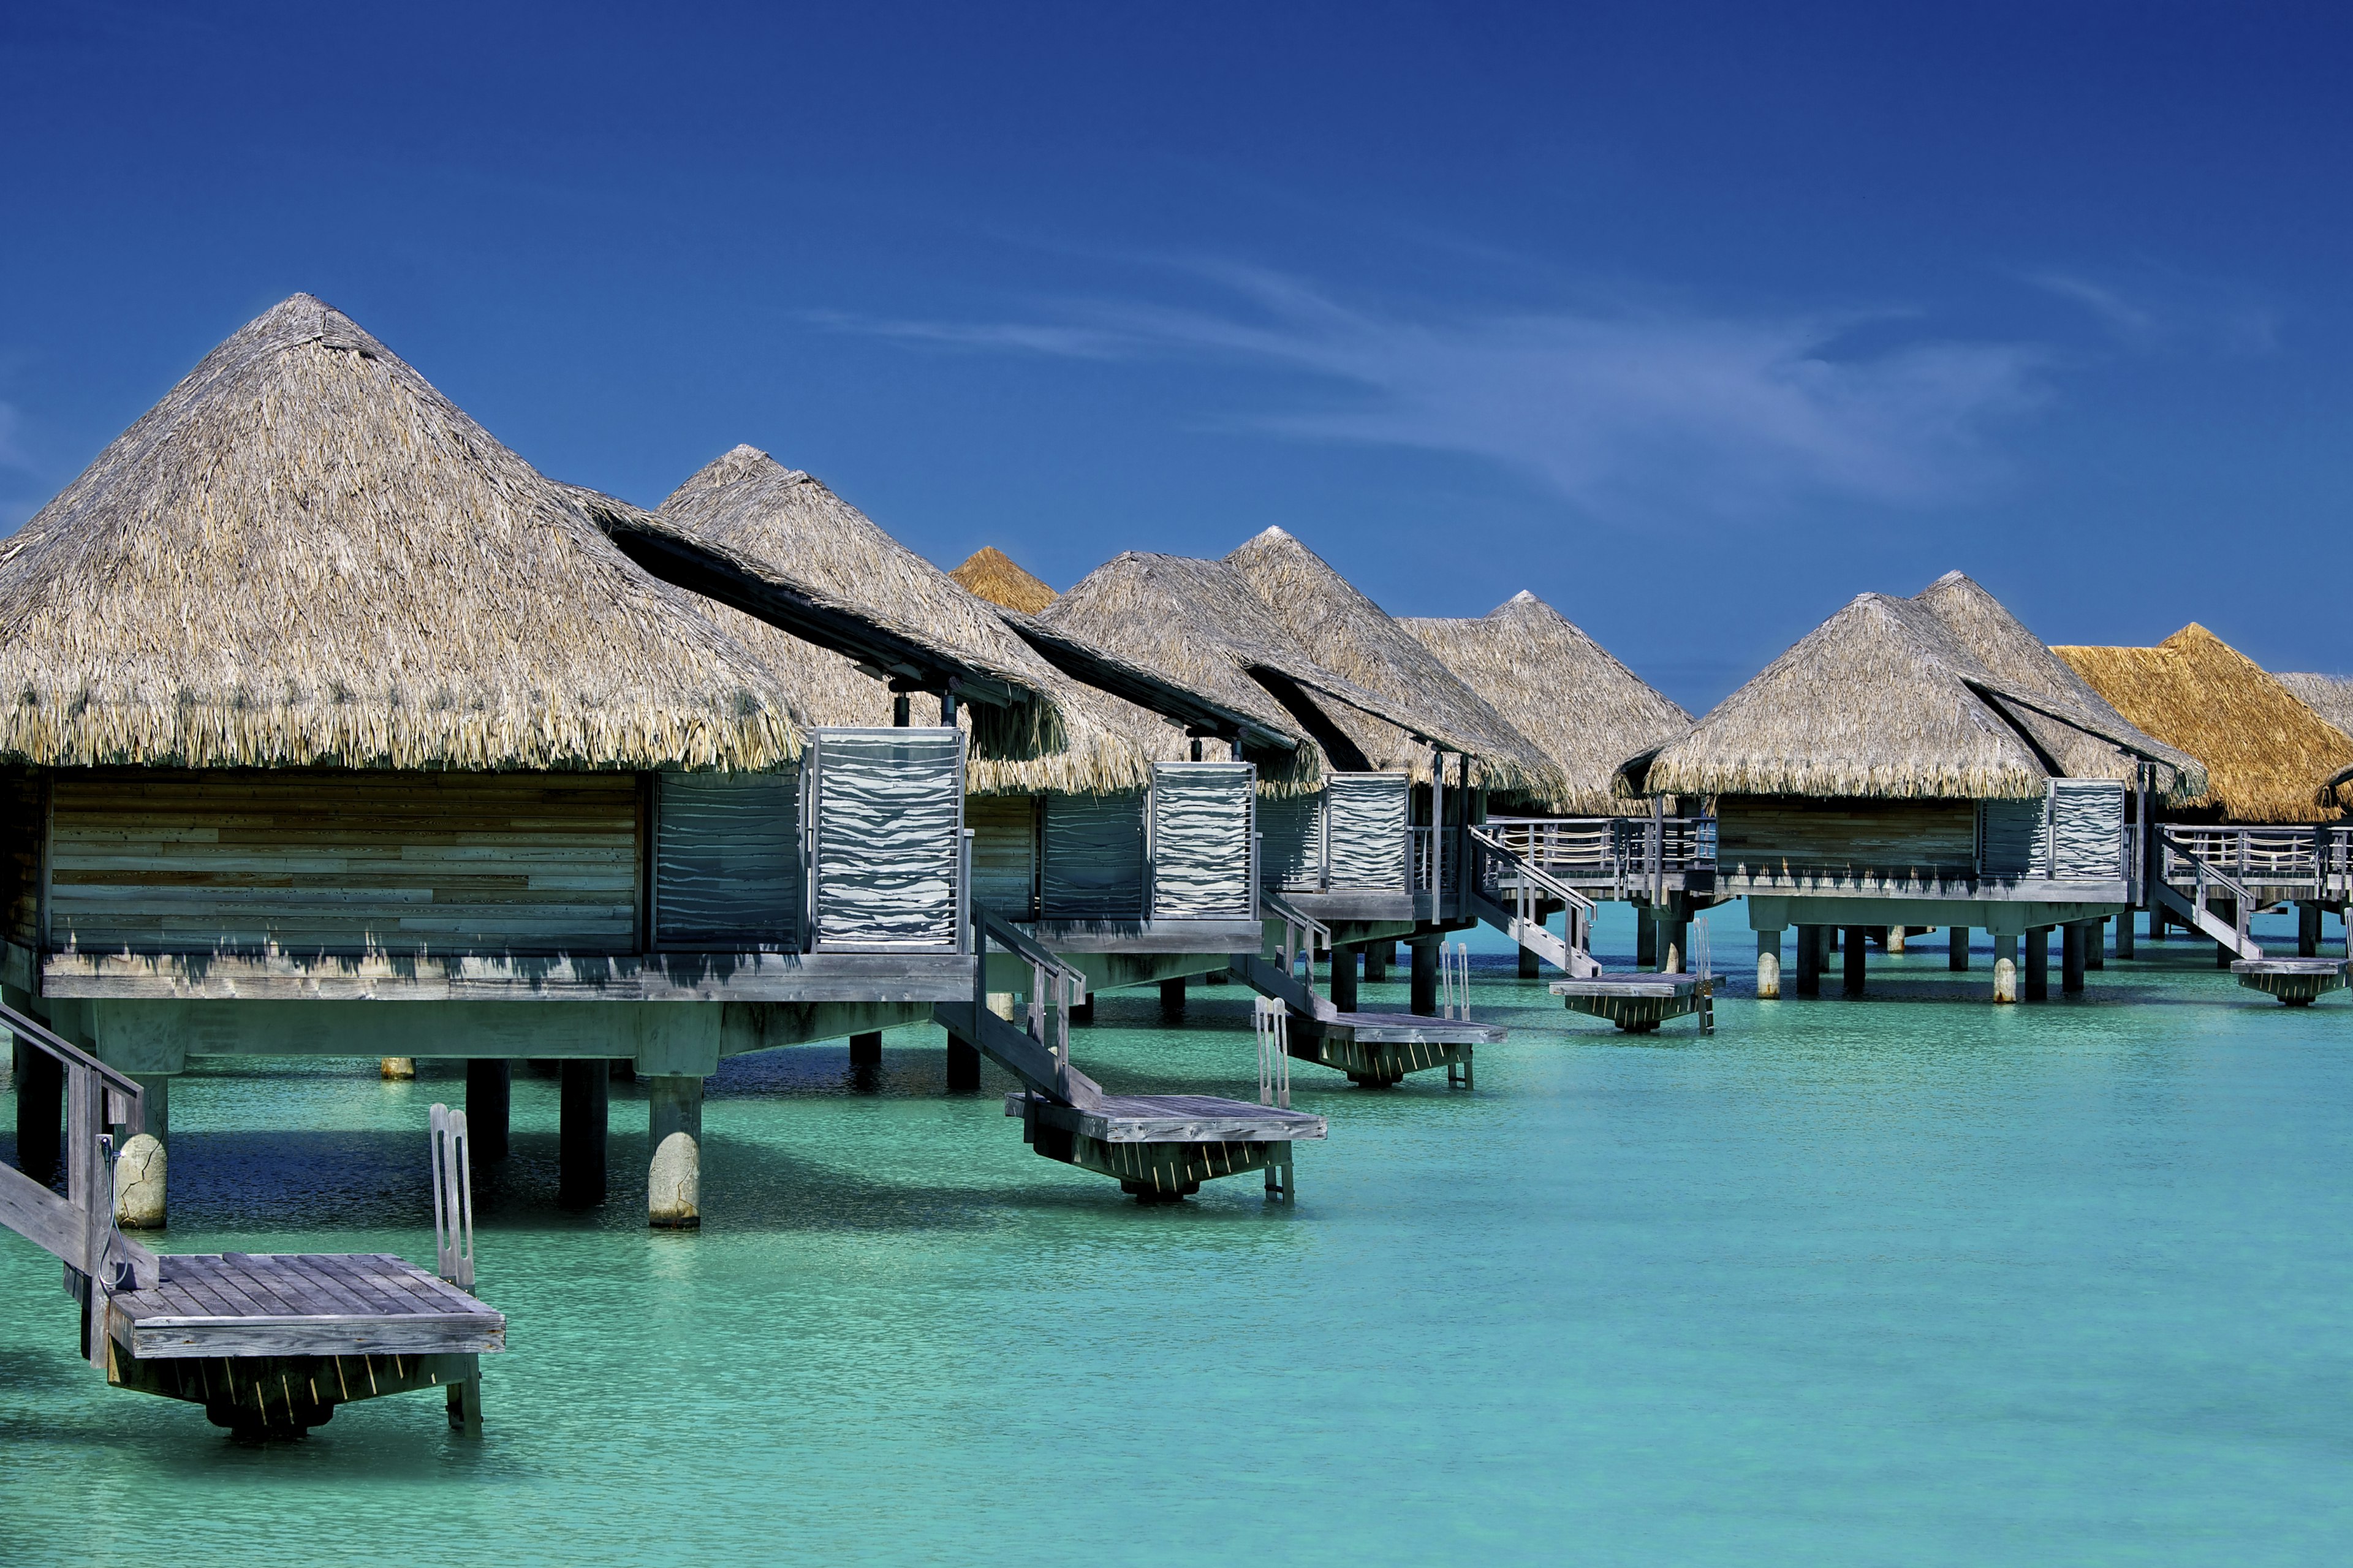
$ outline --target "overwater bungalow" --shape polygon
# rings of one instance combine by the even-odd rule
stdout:
[[[749,649],[612,545],[576,492],[541,477],[341,311],[298,295],[229,338],[0,550],[0,664],[15,694],[0,738],[11,799],[6,997],[142,1085],[142,1126],[125,1130],[122,1218],[133,1226],[164,1220],[170,1080],[194,1057],[223,1054],[465,1058],[477,1152],[502,1153],[512,1060],[563,1062],[562,1192],[570,1204],[603,1199],[607,1064],[632,1062],[651,1100],[650,1222],[699,1223],[702,1083],[725,1055],[874,1029],[971,999],[979,977],[962,847],[965,746],[959,731],[814,725],[805,720],[822,647]],[[962,681],[1018,714],[1041,696],[936,644],[831,606],[828,624],[880,661]],[[19,1081],[20,1160],[56,1159],[57,1086],[31,1061]]]
[[[2353,767],[2353,737],[2326,719],[2285,683],[2194,622],[2152,647],[2062,647],[2054,650],[2090,685],[2142,729],[2200,758],[2209,781],[2204,791],[2170,804],[2163,814],[2161,885],[2215,920],[2219,958],[2253,963],[2267,956],[2245,936],[2245,918],[2260,909],[2293,902],[2299,912],[2299,957],[2316,956],[2324,910],[2346,908],[2353,835],[2334,782]],[[2173,908],[2176,921],[2204,927]]]
[[[750,447],[737,447],[688,479],[652,514],[606,500],[598,512],[618,543],[654,572],[705,595],[708,613],[754,653],[826,635],[819,609],[846,607],[869,623],[913,628],[1036,699],[1018,705],[974,703],[965,681],[881,665],[845,643],[813,710],[846,722],[909,726],[916,692],[937,703],[940,722],[969,735],[963,825],[969,842],[972,919],[987,932],[982,994],[992,1005],[934,1009],[948,1034],[951,1086],[976,1087],[979,1055],[1020,1050],[997,1020],[1025,1000],[1031,1036],[1063,1035],[1095,991],[1223,972],[1233,956],[1258,952],[1262,931],[1249,868],[1256,785],[1262,770],[1281,778],[1296,765],[1286,737],[1103,651],[1061,637],[1051,663],[1007,626],[1006,615],[903,546],[819,481]],[[1198,1175],[1256,1169],[1260,1154],[1288,1167],[1287,1133],[1278,1148],[1222,1150],[1155,1172],[1109,1169],[1082,1138],[1072,1159],[1115,1174],[1141,1197],[1198,1186]],[[853,1062],[879,1059],[880,1033],[852,1037]],[[1251,1142],[1229,1130],[1222,1143]],[[1269,1116],[1277,1131],[1295,1119]]]
[[[952,578],[969,592],[997,605],[1024,614],[1036,615],[1052,604],[1057,595],[1047,584],[1029,573],[995,546],[983,546],[950,573]]]
[[[1702,795],[1716,799],[1719,891],[1744,899],[1758,942],[1759,994],[1779,995],[1783,932],[1799,928],[1797,993],[1816,994],[1831,930],[1843,929],[1846,991],[1862,994],[1867,929],[1911,925],[1988,929],[1996,940],[1996,1000],[2016,1000],[2018,940],[2025,936],[2025,996],[2046,995],[2050,930],[2064,929],[2066,985],[2080,988],[2089,927],[2139,904],[2146,801],[2187,798],[2206,786],[2197,763],[2069,691],[2066,682],[2018,652],[2031,636],[1976,584],[1951,575],[1915,600],[1866,593],[1838,612],[1676,739],[1624,763],[1620,786],[1633,795]]]
[[[1050,663],[1008,626],[998,607],[980,600],[816,480],[750,447],[738,447],[683,484],[644,525],[725,550],[765,574],[891,623],[915,626],[1042,695],[1014,731],[951,695],[955,719],[972,732],[965,825],[973,833],[975,900],[1076,962],[1097,990],[1222,969],[1227,952],[1256,950],[1260,930],[1247,869],[1257,776],[1282,778],[1298,766],[1290,737],[1073,638],[1062,655],[1092,680]],[[843,658],[826,712],[875,723],[903,720],[907,693],[891,694]],[[754,651],[790,633],[749,615],[714,605],[718,621]]]
[[[1292,931],[1312,926],[1334,953],[1328,1001],[1261,968],[1237,971],[1293,1006],[1306,1022],[1293,1038],[1294,1054],[1339,1068],[1363,1082],[1386,1082],[1426,1066],[1464,1070],[1477,1031],[1414,1021],[1438,1013],[1440,937],[1482,918],[1466,900],[1459,868],[1471,850],[1462,825],[1480,816],[1466,794],[1496,779],[1551,787],[1551,767],[1407,637],[1406,675],[1366,664],[1389,689],[1378,692],[1316,659],[1231,559],[1220,562],[1130,552],[1095,570],[1037,619],[1049,629],[1078,633],[1297,737],[1314,767],[1299,784],[1261,789],[1260,879]],[[1412,1016],[1399,1020],[1356,1013],[1357,953],[1372,976],[1399,938],[1413,943]],[[1451,831],[1440,836],[1429,827],[1433,796]],[[1565,968],[1576,962],[1556,939],[1551,950]]]
[[[1658,811],[1618,795],[1613,786],[1619,762],[1683,733],[1694,721],[1688,712],[1645,682],[1564,616],[1533,594],[1523,590],[1482,617],[1398,619],[1451,670],[1556,764],[1567,787],[1548,795],[1491,796],[1487,826],[1499,838],[1547,872],[1596,900],[1632,900],[1642,908],[1638,963],[1679,965],[1676,955],[1689,945],[1682,934],[1694,910],[1714,902],[1715,825],[1702,802],[1655,802]],[[1522,949],[1522,975],[1538,973],[1536,954]]]

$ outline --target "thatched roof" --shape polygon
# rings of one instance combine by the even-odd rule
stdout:
[[[1567,814],[1613,814],[1638,810],[1636,804],[1612,794],[1617,765],[1629,755],[1659,746],[1691,727],[1692,715],[1644,682],[1556,609],[1525,590],[1483,617],[1454,619],[1401,617],[1398,620],[1518,731],[1541,746],[1567,777],[1570,791],[1543,802],[1548,809]]]
[[[2184,805],[2215,813],[2224,821],[2254,823],[2310,821],[2339,816],[2338,808],[2315,804],[2332,775],[2353,763],[2353,741],[2310,709],[2279,680],[2195,622],[2153,647],[2061,647],[2054,650],[2138,727],[2198,757],[2206,766],[2209,787]]]
[[[1914,599],[2006,687],[2089,714],[2133,735],[2136,746],[2130,752],[2088,731],[2012,703],[2005,710],[2059,766],[2063,777],[2106,777],[2131,782],[2143,757],[2158,759],[2161,764],[2160,788],[2179,795],[2178,775],[2198,766],[2192,758],[2138,731],[1986,589],[1960,571],[1951,571]]]
[[[349,318],[307,295],[295,295],[225,341],[0,550],[0,755],[41,764],[181,767],[305,766],[498,769],[705,767],[766,770],[797,755],[800,737],[771,674],[675,591],[627,561],[565,493],[491,437]]]
[[[2314,711],[2341,731],[2353,737],[2353,679],[2316,673],[2285,673],[2274,677]]]
[[[1003,607],[1032,616],[1045,609],[1057,596],[1052,589],[993,546],[982,546],[949,574],[960,584],[977,596]]]
[[[925,640],[1040,699],[1011,709],[966,705],[960,717],[973,737],[967,782],[976,792],[1103,792],[1144,786],[1153,763],[1189,756],[1190,743],[1181,728],[1133,704],[1075,681],[1040,658],[1006,623],[997,609],[903,546],[819,481],[748,446],[738,446],[689,479],[659,509],[663,522],[800,588]],[[837,679],[828,723],[888,723],[892,698],[880,680],[858,684]],[[757,654],[784,658],[778,640],[797,642],[789,634],[715,605],[713,615]]]
[[[2129,752],[2137,742],[2131,731],[2053,699],[2005,683],[1956,639],[1935,616],[1913,600],[1866,593],[1849,604],[1700,720],[1688,733],[1621,768],[1621,788],[1672,795],[1752,795],[1882,798],[2034,798],[2063,770],[2011,715],[2021,709],[2056,719]]]
[[[1410,771],[1426,779],[1431,742],[1467,750],[1454,734],[1315,663],[1230,565],[1192,558],[1128,552],[1096,569],[1035,620],[1053,631],[1084,637],[1299,742],[1303,783],[1314,784],[1327,758],[1335,767]]]
[[[1317,664],[1401,706],[1457,739],[1453,746],[1472,759],[1479,781],[1490,789],[1542,799],[1571,797],[1576,792],[1559,768],[1411,635],[1300,542],[1280,528],[1269,528],[1225,558]]]

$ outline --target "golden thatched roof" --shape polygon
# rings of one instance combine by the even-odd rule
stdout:
[[[1459,737],[1314,662],[1234,569],[1221,562],[1129,552],[1098,568],[1058,599],[1037,621],[1052,631],[1079,636],[1169,679],[1299,744],[1300,784],[1314,786],[1327,758],[1338,769],[1404,770],[1426,779],[1431,742],[1467,751]]]
[[[1407,631],[1303,544],[1281,528],[1269,528],[1224,558],[1271,611],[1303,650],[1320,665],[1403,708],[1450,739],[1449,747],[1472,758],[1480,784],[1492,790],[1541,799],[1568,798],[1576,793],[1558,767]]]
[[[1699,721],[1687,734],[1624,765],[1620,787],[1659,794],[1965,799],[2038,797],[2063,770],[2012,715],[2022,710],[2056,720],[2128,752],[2140,741],[2131,731],[2081,708],[2001,680],[1916,601],[1868,593],[1851,602]],[[2192,767],[2185,783],[2202,789],[2204,777]]]
[[[1103,792],[1144,786],[1155,761],[1183,760],[1191,749],[1182,729],[1127,701],[1077,682],[1046,662],[1008,626],[997,609],[909,550],[818,480],[748,446],[738,446],[689,479],[663,504],[658,515],[670,526],[754,564],[773,576],[940,647],[1040,700],[1008,709],[966,704],[960,718],[973,737],[967,782],[976,792]],[[881,682],[859,677],[863,685],[835,673],[820,723],[888,723],[892,699]],[[783,659],[789,634],[718,605],[712,615],[755,652]]]
[[[993,546],[982,546],[949,574],[969,592],[997,605],[1032,616],[1045,609],[1057,596],[1052,589]]]
[[[498,769],[704,767],[767,770],[797,755],[800,737],[771,674],[675,591],[622,557],[565,493],[502,446],[349,318],[307,295],[294,295],[224,342],[0,550],[0,756],[51,765],[306,766]]]
[[[2160,762],[2160,788],[2179,795],[2179,775],[2198,766],[2192,758],[2138,731],[1985,588],[1961,572],[1952,570],[1915,598],[1969,653],[2008,688],[2091,714],[2133,737],[2129,751],[2088,731],[2012,703],[2003,710],[2058,766],[2062,777],[2105,777],[2131,782],[2143,757]]]
[[[1566,776],[1571,789],[1541,803],[1548,809],[1567,814],[1613,814],[1638,810],[1634,803],[1612,794],[1617,765],[1626,757],[1662,744],[1691,727],[1692,715],[1647,684],[1553,607],[1525,590],[1483,617],[1453,619],[1401,617],[1398,620],[1519,732],[1541,746]]]
[[[2332,775],[2353,764],[2353,740],[2309,709],[2285,685],[2195,622],[2153,647],[2061,647],[2054,650],[2136,725],[2197,756],[2206,765],[2209,785],[2186,805],[2216,813],[2225,821],[2256,823],[2309,821],[2340,816],[2338,807],[2316,805]]]

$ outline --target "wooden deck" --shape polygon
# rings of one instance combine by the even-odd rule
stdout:
[[[2307,1006],[2326,994],[2347,987],[2348,960],[2316,958],[2265,958],[2235,961],[2230,965],[2241,985],[2263,992],[2291,1007]]]
[[[1006,1115],[1018,1118],[1032,1114],[1047,1123],[1108,1143],[1178,1143],[1282,1142],[1324,1139],[1327,1134],[1324,1117],[1233,1100],[1199,1095],[1104,1096],[1088,1107],[1060,1105],[1024,1090],[1007,1095]]]
[[[504,1349],[505,1319],[490,1306],[429,1273],[391,1255],[259,1255],[160,1254],[156,1284],[109,1297],[109,1331],[115,1343],[139,1360],[203,1357],[473,1354]]]
[[[1563,998],[1567,1010],[1609,1020],[1626,1032],[1647,1033],[1655,1030],[1661,1023],[1687,1016],[1698,1016],[1702,1033],[1713,1033],[1714,979],[1692,974],[1651,973],[1629,975],[1608,975],[1555,982],[1549,986],[1553,994]]]

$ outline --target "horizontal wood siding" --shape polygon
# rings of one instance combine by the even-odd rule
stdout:
[[[366,773],[230,772],[191,773],[107,771],[55,774],[50,868],[49,947],[93,952],[258,952],[271,945],[292,953],[620,953],[637,952],[641,864],[637,780],[630,774]]]
[[[1024,795],[968,796],[965,805],[966,826],[974,831],[972,899],[1006,920],[1025,921],[1036,918],[1037,796]]]
[[[6,941],[30,949],[38,947],[40,860],[46,827],[45,796],[42,775],[22,767],[0,769],[0,928]]]
[[[1718,802],[1719,865],[1725,875],[1744,878],[1832,877],[1897,880],[1968,879],[1975,874],[1975,809],[1972,802],[1752,797],[1726,796]]]

